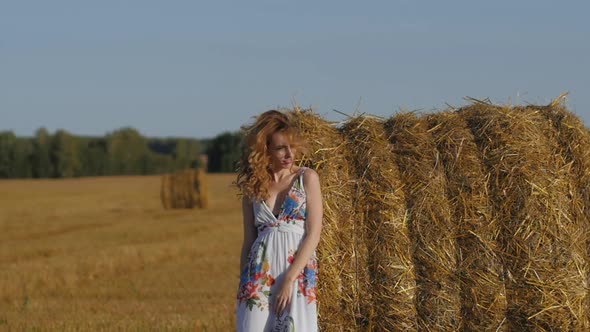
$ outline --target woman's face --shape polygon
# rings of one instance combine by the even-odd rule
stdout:
[[[271,169],[276,172],[282,169],[290,169],[293,164],[293,160],[295,156],[295,150],[291,146],[289,141],[287,137],[284,133],[280,132],[275,132],[271,137],[270,142],[268,147],[268,151],[270,158],[271,165]]]

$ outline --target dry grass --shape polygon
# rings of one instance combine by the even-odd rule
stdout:
[[[229,331],[234,329],[235,290],[238,282],[238,257],[241,240],[241,218],[240,205],[230,184],[234,175],[209,176],[210,206],[207,210],[163,210],[159,197],[160,177],[113,177],[66,180],[20,180],[0,181],[0,330],[81,330],[156,330]]]

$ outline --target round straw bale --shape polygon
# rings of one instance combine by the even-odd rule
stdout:
[[[175,209],[192,208],[197,207],[202,208],[206,208],[208,204],[207,186],[206,175],[205,171],[201,169],[188,169],[181,170],[171,174],[166,174],[162,176],[161,190],[160,194],[163,206],[167,209],[171,208]]]
[[[316,170],[321,180],[324,208],[324,213],[322,235],[318,246],[319,270],[318,296],[319,312],[319,323],[321,330],[330,331],[359,331],[357,321],[362,317],[359,304],[363,297],[358,285],[357,270],[357,262],[358,254],[355,241],[356,222],[352,205],[353,186],[350,180],[348,165],[345,155],[346,146],[342,137],[334,125],[321,118],[310,110],[302,111],[297,109],[289,112],[307,144],[310,153],[305,156],[302,163]]]
[[[415,276],[411,252],[412,249],[406,217],[404,193],[398,170],[385,133],[382,121],[367,117],[358,117],[351,120],[342,128],[351,151],[354,155],[350,163],[352,171],[357,179],[357,189],[355,200],[357,219],[363,220],[363,225],[369,252],[368,261],[371,297],[374,313],[369,327],[376,331],[396,331],[417,330],[416,309],[414,305],[415,291]]]
[[[459,281],[456,272],[459,252],[456,241],[456,226],[451,219],[451,209],[446,195],[447,185],[444,171],[439,162],[439,156],[424,119],[420,119],[411,113],[400,113],[389,119],[385,124],[404,186],[404,191],[409,217],[409,230],[414,250],[414,261],[416,277],[416,304],[418,329],[427,331],[431,330],[444,331],[459,330],[461,326],[461,310]]]
[[[579,305],[582,301],[584,283],[576,265],[580,262],[579,253],[572,246],[571,239],[579,230],[572,220],[568,205],[564,200],[567,195],[567,184],[563,164],[543,132],[547,124],[540,113],[526,108],[500,107],[481,103],[460,110],[471,128],[488,170],[491,174],[489,185],[495,215],[502,225],[498,238],[504,265],[504,276],[506,281],[507,319],[511,330],[525,331],[534,330],[576,330],[580,320],[575,316],[580,310]]]
[[[484,330],[505,331],[506,297],[503,280],[502,263],[498,255],[497,238],[500,227],[497,219],[492,216],[490,203],[488,198],[486,184],[489,180],[472,134],[466,122],[455,112],[445,112],[428,115],[429,129],[434,139],[447,179],[447,196],[452,208],[453,220],[458,226],[457,243],[461,254],[458,263],[458,273],[461,283],[461,309],[464,329],[468,331],[480,331]]]

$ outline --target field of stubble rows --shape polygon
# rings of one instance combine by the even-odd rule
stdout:
[[[44,330],[73,331],[106,330],[141,331],[147,330],[202,331],[233,331],[241,229],[240,203],[231,184],[234,174],[209,176],[210,208],[206,210],[163,210],[159,199],[160,177],[111,177],[58,180],[0,180],[0,331]]]

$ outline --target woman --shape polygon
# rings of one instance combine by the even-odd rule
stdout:
[[[317,309],[316,296],[317,262],[314,252],[319,241],[322,224],[322,202],[319,178],[314,170],[294,165],[295,158],[302,152],[301,138],[287,115],[278,111],[268,111],[258,116],[254,124],[242,128],[245,133],[245,147],[240,163],[237,185],[242,195],[242,203],[244,234],[240,263],[241,271],[237,312],[237,330],[257,332],[266,331],[295,331],[300,332],[317,331]]]

